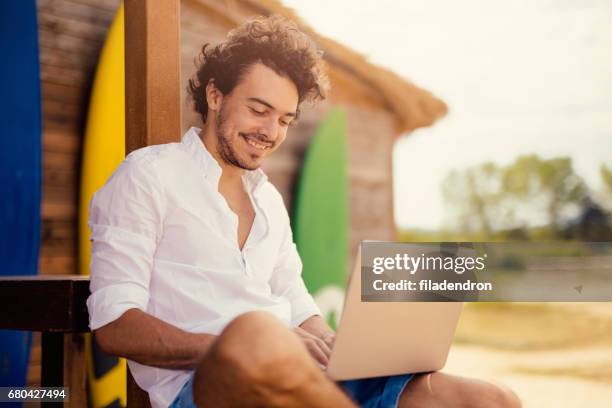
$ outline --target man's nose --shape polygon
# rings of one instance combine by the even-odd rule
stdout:
[[[273,142],[277,139],[278,135],[279,125],[277,120],[273,118],[269,118],[263,123],[261,125],[259,129],[259,133],[264,136],[265,136],[266,140]]]

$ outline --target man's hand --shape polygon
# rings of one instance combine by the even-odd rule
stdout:
[[[327,324],[320,315],[315,315],[307,319],[298,327],[294,329],[294,332],[301,338],[309,352],[322,367],[323,369],[327,367],[335,339],[335,335],[332,329]]]
[[[331,350],[329,346],[321,339],[309,333],[300,327],[297,327],[292,330],[300,337],[309,352],[321,367],[322,368],[326,367],[329,361],[329,358],[331,354]]]

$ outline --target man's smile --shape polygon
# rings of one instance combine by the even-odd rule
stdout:
[[[262,142],[258,139],[255,137],[243,133],[239,133],[240,136],[244,138],[247,143],[251,146],[259,150],[266,150],[272,147],[272,144],[267,144]]]

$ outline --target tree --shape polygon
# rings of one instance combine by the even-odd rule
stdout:
[[[608,192],[612,193],[612,168],[608,168],[605,164],[602,164],[600,168],[601,175],[604,182],[605,187],[608,191]]]
[[[491,234],[494,222],[492,213],[499,198],[499,193],[501,169],[493,163],[489,162],[460,171],[456,170],[452,171],[445,179],[442,184],[442,192],[446,201],[453,203],[455,210],[456,223],[460,225],[461,229],[466,232],[483,232],[487,237]]]
[[[501,230],[520,229],[531,224],[548,224],[557,232],[561,229],[564,219],[572,212],[577,213],[588,192],[585,182],[574,172],[570,158],[563,158],[542,159],[536,155],[525,155],[517,158],[514,163],[507,166],[498,166],[490,162],[462,170],[453,170],[442,183],[443,196],[455,211],[463,230],[479,231],[489,236],[495,231]]]
[[[542,159],[535,155],[520,156],[516,161],[505,169],[503,185],[504,195],[516,198],[529,205],[533,210],[537,210],[538,206],[546,212],[548,217],[547,224],[557,230],[561,229],[564,213],[569,209],[578,210],[588,194],[588,189],[582,178],[574,172],[570,158],[565,157],[561,158]]]
[[[603,207],[610,211],[612,210],[612,167],[608,168],[605,164],[602,164],[600,168],[600,172],[604,185],[604,190],[601,195],[601,202],[603,205]]]

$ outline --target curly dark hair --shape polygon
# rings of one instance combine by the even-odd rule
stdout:
[[[202,47],[196,74],[189,80],[188,91],[193,101],[195,110],[201,115],[203,122],[207,120],[208,107],[205,88],[212,78],[217,89],[226,95],[232,91],[242,76],[253,63],[261,62],[279,74],[288,78],[296,85],[298,93],[298,105],[305,101],[312,102],[325,99],[329,86],[321,51],[318,50],[312,39],[298,29],[295,23],[281,16],[276,15],[268,17],[260,17],[249,20],[229,33],[226,41],[211,48],[206,44]]]

